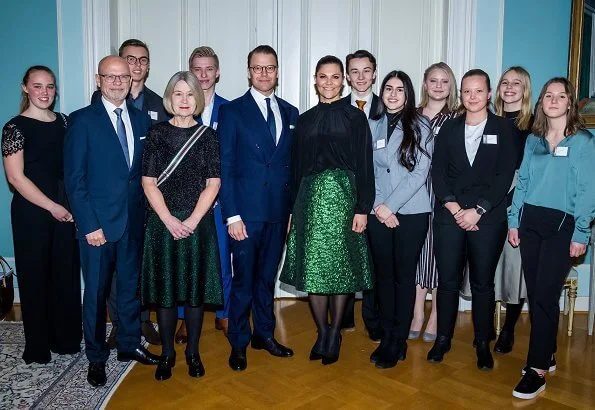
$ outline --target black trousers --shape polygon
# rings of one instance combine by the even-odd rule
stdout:
[[[61,354],[79,353],[82,333],[81,287],[78,242],[75,238],[75,228],[73,223],[58,222],[46,211],[15,195],[12,205],[11,215],[16,267],[25,336],[25,349],[23,355],[24,362],[48,362],[51,358],[51,351]]]
[[[469,263],[469,273],[472,297],[472,315],[476,340],[488,341],[490,337],[490,332],[493,327],[494,283],[494,275],[507,233],[507,222],[479,226],[479,231],[466,231],[460,228],[455,224],[441,224],[434,222],[434,249],[439,276],[437,298],[438,335],[453,337],[459,302],[459,292],[461,287],[465,265]]]
[[[416,293],[415,284],[416,269],[420,254],[429,226],[428,213],[406,215],[396,214],[400,225],[393,229],[387,227],[374,216],[369,216],[367,228],[369,242],[375,269],[377,294],[380,308],[381,326],[387,338],[400,339],[407,339],[413,314]]]
[[[570,260],[569,249],[574,229],[575,223],[573,216],[558,210],[525,204],[523,210],[519,232],[522,263],[527,288],[531,327],[529,348],[527,364],[532,367],[545,370],[549,368],[550,359],[556,348],[556,338],[560,313],[559,300],[563,285],[570,268]]]

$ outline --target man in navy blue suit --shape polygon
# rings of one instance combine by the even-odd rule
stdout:
[[[234,271],[229,307],[229,320],[228,337],[231,347],[229,366],[234,370],[242,371],[247,368],[246,347],[250,342],[253,349],[268,351],[272,356],[289,357],[293,355],[293,351],[277,342],[274,337],[275,321],[273,310],[274,285],[286,235],[290,208],[290,166],[292,135],[298,115],[297,109],[274,94],[278,78],[278,61],[275,49],[262,44],[248,54],[248,77],[252,87],[244,95],[222,106],[219,112],[220,123],[218,129],[220,141],[222,186],[219,194],[223,215],[227,221]],[[253,331],[248,321],[252,313]]]
[[[151,123],[149,117],[125,101],[130,87],[131,76],[128,64],[122,57],[108,56],[100,61],[95,80],[102,93],[101,99],[84,108],[72,113],[70,126],[65,137],[64,160],[64,174],[66,190],[75,220],[80,247],[81,263],[85,285],[83,304],[83,326],[87,357],[89,361],[87,380],[94,387],[106,384],[105,363],[109,356],[109,349],[105,341],[106,323],[106,300],[109,293],[113,272],[117,271],[119,328],[117,341],[118,361],[136,360],[144,364],[157,364],[158,357],[150,353],[140,345],[140,304],[137,294],[138,279],[140,268],[144,218],[141,182],[141,166],[144,140]]]

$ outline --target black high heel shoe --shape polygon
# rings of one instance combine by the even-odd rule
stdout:
[[[319,336],[316,341],[310,352],[309,359],[311,361],[321,360],[324,356],[323,351],[323,347],[325,338],[323,336]]]
[[[155,379],[159,381],[167,380],[167,379],[171,378],[172,374],[172,368],[175,367],[176,357],[175,351],[172,357],[165,356],[161,356],[158,363],[155,373]]]
[[[328,347],[323,355],[322,360],[322,365],[329,365],[334,363],[338,361],[339,357],[342,340],[342,336],[340,332],[341,331],[337,331],[335,337],[331,338]],[[332,335],[333,331],[328,333]]]
[[[186,357],[186,361],[189,367],[188,373],[190,377],[201,377],[205,375],[205,369],[198,354],[194,354],[196,355],[191,355]]]

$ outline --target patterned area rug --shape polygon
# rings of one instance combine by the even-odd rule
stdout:
[[[81,347],[81,353],[74,355],[62,355],[52,354],[52,360],[48,365],[33,364],[27,366],[21,358],[24,348],[24,334],[22,322],[11,322],[1,321],[0,326],[0,409],[97,409],[104,408],[112,395],[126,375],[132,368],[135,362],[117,362],[116,357],[116,350],[112,351],[106,366],[107,383],[104,387],[96,388],[91,387],[86,380],[88,364],[84,351],[84,343]],[[112,325],[108,324],[108,334]]]

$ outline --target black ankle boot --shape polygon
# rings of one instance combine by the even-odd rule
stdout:
[[[427,358],[428,361],[434,363],[439,363],[443,360],[444,354],[448,352],[451,348],[451,340],[449,337],[442,335],[438,335],[438,336],[432,348],[428,353]]]
[[[383,337],[380,342],[380,345],[374,350],[370,356],[370,362],[376,364],[379,358],[382,353],[388,346],[390,342],[388,338],[389,337]]]
[[[494,352],[505,354],[511,352],[513,347],[514,341],[514,331],[510,331],[506,329],[502,329],[494,348]]]
[[[399,339],[397,340],[393,340],[384,351],[381,352],[379,357],[376,363],[376,367],[382,369],[391,368],[396,366],[399,360],[405,360],[406,356],[407,348],[407,342],[403,339]]]
[[[477,340],[476,350],[477,358],[477,367],[481,370],[485,370],[485,371],[493,369],[494,363],[490,350],[489,342],[482,340]]]
[[[342,340],[342,336],[340,331],[332,332],[334,331],[329,331],[327,335],[327,346],[323,355],[322,360],[322,364],[327,365],[332,364],[338,361],[339,357]]]
[[[161,381],[169,379],[172,375],[172,368],[175,367],[176,357],[175,351],[173,356],[161,356],[158,363],[155,373],[155,379]]]
[[[199,354],[194,354],[186,357],[186,361],[189,367],[188,373],[190,377],[201,377],[205,375],[205,369],[201,361]]]

